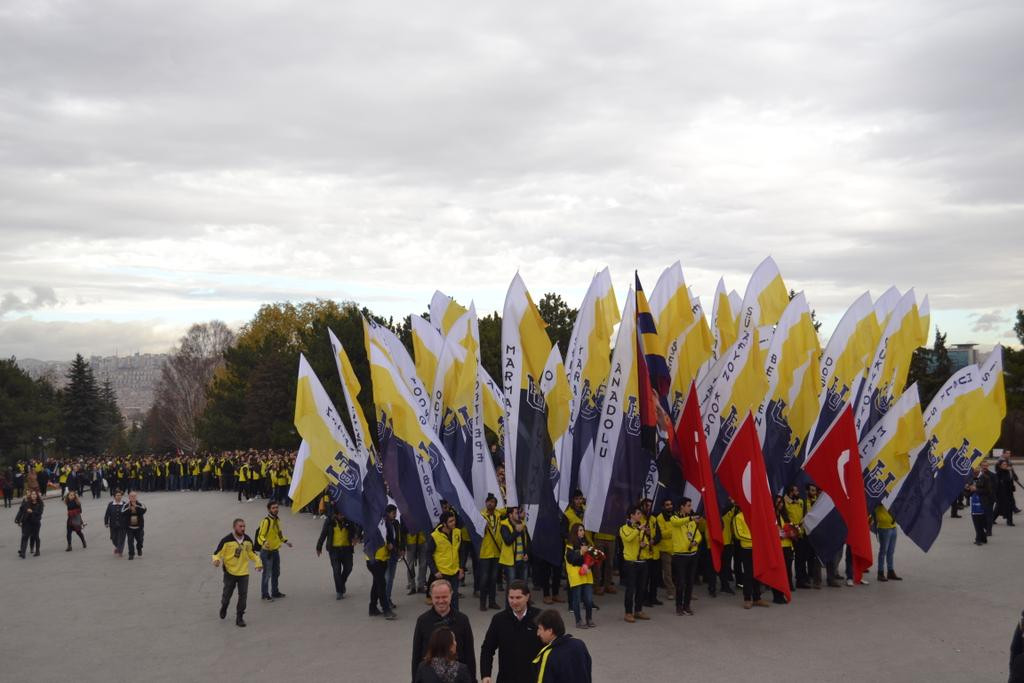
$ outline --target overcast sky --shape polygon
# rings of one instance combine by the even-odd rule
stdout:
[[[518,268],[536,298],[555,290],[577,306],[594,271],[610,266],[621,303],[635,267],[651,289],[661,269],[679,258],[689,283],[708,302],[720,275],[742,294],[751,270],[769,253],[825,321],[824,335],[861,291],[877,295],[890,285],[931,295],[933,322],[950,331],[950,342],[1013,343],[1012,318],[1024,293],[1024,2],[917,1],[472,3],[468,2],[137,2],[9,0],[0,5],[0,355],[48,359],[167,350],[190,322],[218,318],[239,325],[264,302],[328,298],[356,300],[383,314],[422,313],[436,288],[488,311],[501,308],[506,287]]]

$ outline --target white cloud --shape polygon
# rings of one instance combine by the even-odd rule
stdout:
[[[1014,309],[1024,288],[1024,208],[1015,179],[1024,176],[1023,10],[1011,0],[968,7],[951,1],[726,3],[702,5],[559,3],[525,12],[515,3],[402,5],[358,2],[308,6],[277,2],[41,3],[24,0],[0,9],[0,206],[0,290],[18,297],[3,310],[33,313],[36,322],[74,321],[101,335],[96,321],[173,327],[213,317],[244,321],[263,301],[350,297],[386,314],[421,312],[436,287],[488,310],[500,308],[506,284],[518,269],[536,294],[554,290],[578,300],[593,272],[609,264],[623,295],[634,267],[652,284],[661,268],[678,258],[697,292],[709,297],[720,275],[742,293],[749,272],[768,253],[823,317],[836,316],[865,288],[877,295],[891,284],[929,294],[936,317],[984,342],[996,342],[1004,325],[981,326],[967,315]],[[30,287],[48,287],[61,295],[49,308],[23,308]],[[69,327],[64,358],[87,340]],[[0,319],[0,335],[15,322]]]

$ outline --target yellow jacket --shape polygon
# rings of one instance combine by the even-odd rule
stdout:
[[[674,530],[673,517],[665,519],[664,513],[660,513],[654,517],[661,534],[661,539],[657,546],[657,550],[662,553],[674,553],[673,536]]]
[[[654,541],[661,534],[657,534],[658,526],[654,518],[649,517],[645,517],[644,522],[644,528],[641,529],[642,538],[648,542],[645,548],[642,542],[639,554],[639,559],[644,560],[659,559],[660,554]]]
[[[806,502],[802,499],[797,499],[796,501],[790,502],[788,498],[784,498],[784,505],[787,512],[790,523],[798,528],[802,537],[805,533],[802,524],[807,508]]]
[[[874,516],[876,529],[894,529],[896,526],[894,519],[890,513],[884,505],[878,504],[874,511]]]
[[[444,575],[450,576],[458,573],[460,569],[459,551],[462,541],[462,531],[457,528],[452,530],[451,537],[444,533],[439,526],[430,534],[435,546],[432,559],[437,571]]]
[[[672,554],[685,555],[692,555],[697,552],[702,538],[697,522],[690,516],[682,517],[673,515],[670,519],[670,524],[673,528],[672,543]]]
[[[283,536],[281,529],[279,518],[268,516],[261,521],[257,531],[256,537],[262,549],[269,551],[277,550],[283,543],[287,542],[287,538]]]
[[[259,555],[253,551],[252,540],[248,535],[244,535],[240,544],[233,534],[229,534],[222,538],[212,556],[212,561],[220,560],[226,573],[236,576],[247,576],[249,572],[249,561],[253,562],[256,568],[261,569],[262,565]]]
[[[564,553],[564,565],[570,588],[586,584],[593,584],[593,572],[589,570],[585,575],[580,575],[580,570],[583,565],[583,560],[580,548],[575,547],[571,545],[566,545]]]
[[[793,543],[792,539],[786,537],[783,533],[783,528],[786,522],[781,515],[777,515],[777,525],[779,529],[779,535],[782,548],[793,548]]]
[[[619,535],[622,541],[623,549],[623,560],[635,562],[640,560],[640,537],[642,532],[628,523],[621,526],[619,530]]]
[[[501,544],[500,542],[499,517],[497,511],[489,515],[485,508],[481,513],[485,520],[485,530],[480,544],[479,559],[494,559],[499,557]]]
[[[733,543],[733,520],[736,510],[734,507],[730,507],[730,509],[723,515],[721,519],[723,538],[723,545],[727,547]]]
[[[735,537],[740,543],[742,549],[752,549],[752,538],[750,530],[746,522],[742,511],[737,511],[734,516],[732,522],[732,530]]]

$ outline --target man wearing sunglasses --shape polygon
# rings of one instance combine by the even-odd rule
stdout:
[[[234,519],[232,532],[222,538],[212,556],[212,562],[215,567],[223,565],[223,590],[219,615],[222,620],[226,617],[229,602],[237,585],[238,595],[236,605],[236,627],[246,627],[243,617],[246,608],[250,561],[254,563],[256,571],[262,571],[262,563],[260,557],[254,552],[251,538],[245,534],[246,525],[244,519]]]

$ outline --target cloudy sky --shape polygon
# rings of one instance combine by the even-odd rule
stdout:
[[[721,276],[742,294],[750,271],[769,253],[830,327],[861,291],[879,294],[890,285],[930,294],[934,321],[956,342],[1011,342],[1011,319],[1024,297],[1024,5],[1010,1],[605,2],[593,3],[345,2],[10,0],[0,5],[0,355],[63,360],[73,355],[165,351],[190,322],[219,318],[239,325],[266,301],[351,298],[387,315],[424,311],[435,288],[489,311],[501,307],[507,284],[518,268],[535,295],[557,290],[576,306],[594,272],[608,265],[623,299],[634,267],[651,286],[662,268],[679,258],[689,283],[707,299]]]

